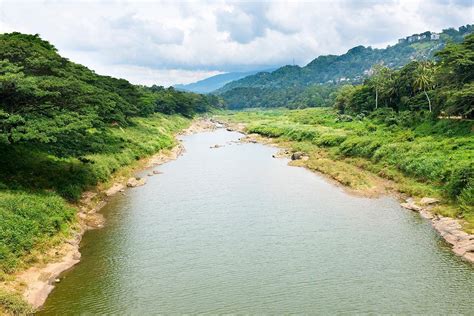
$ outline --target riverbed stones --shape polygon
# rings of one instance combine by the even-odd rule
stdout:
[[[105,195],[108,196],[112,196],[124,189],[124,185],[120,183],[114,183],[109,189],[105,191]]]
[[[420,201],[420,204],[423,205],[430,205],[439,203],[440,201],[439,199],[427,197],[423,197]]]
[[[419,213],[423,218],[428,219],[433,219],[434,217],[434,215],[430,212],[423,209],[419,211]]]
[[[410,201],[406,203],[401,203],[400,205],[405,208],[414,211],[419,212],[423,211],[423,208],[414,203],[415,202]]]
[[[129,178],[127,182],[127,187],[136,187],[144,185],[146,182],[146,178],[132,177],[133,178]]]
[[[463,256],[464,259],[469,262],[474,263],[474,252],[466,252]]]
[[[86,204],[84,205],[90,204],[93,199],[97,196],[97,193],[89,191],[85,191],[81,196],[80,204]]]
[[[420,200],[420,203],[423,207],[415,203],[414,198],[407,198],[405,203],[401,203],[400,205],[405,208],[419,213],[423,217],[431,220],[432,225],[437,232],[442,236],[444,240],[452,246],[452,251],[458,256],[469,262],[474,263],[474,235],[466,233],[462,229],[461,220],[433,214],[430,210],[431,205],[439,203],[438,199],[426,197]]]

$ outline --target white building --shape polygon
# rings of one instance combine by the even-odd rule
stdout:
[[[407,38],[408,42],[413,42],[418,41],[420,40],[420,36],[418,35],[413,35],[411,36],[410,36]]]
[[[440,34],[438,33],[431,33],[430,39],[433,40],[439,40],[440,38]]]

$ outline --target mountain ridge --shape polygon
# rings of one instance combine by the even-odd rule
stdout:
[[[459,42],[468,34],[474,31],[474,25],[465,25],[457,29],[451,28],[443,30],[440,34],[428,31],[423,33],[411,35],[399,40],[397,44],[380,49],[359,45],[352,48],[342,55],[320,55],[303,67],[288,65],[279,68],[272,72],[262,72],[228,83],[214,93],[219,95],[227,102],[229,108],[262,107],[300,107],[300,94],[304,94],[306,89],[313,89],[315,85],[337,86],[343,84],[355,84],[362,83],[369,75],[373,65],[380,63],[390,68],[398,69],[414,60],[432,59],[435,52],[443,48],[449,42]],[[324,102],[314,105],[322,106]]]
[[[224,73],[212,76],[189,84],[177,84],[172,87],[178,90],[199,93],[209,93],[214,91],[222,87],[226,84],[233,81],[255,74],[262,71],[270,71],[275,69],[267,69],[263,70],[257,70],[242,72],[232,72]]]

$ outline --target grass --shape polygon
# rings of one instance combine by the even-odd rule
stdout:
[[[0,148],[2,155],[0,155],[0,278],[26,267],[37,260],[35,254],[49,247],[61,237],[66,237],[75,222],[75,204],[83,192],[109,180],[114,175],[136,164],[141,159],[151,155],[163,149],[171,149],[175,144],[174,133],[188,126],[190,121],[180,116],[171,116],[156,114],[147,118],[134,118],[132,124],[127,128],[111,127],[103,131],[90,131],[98,136],[92,137],[93,141],[79,158],[63,157],[40,147],[12,146]],[[7,302],[7,296],[0,295],[0,305],[15,306]]]
[[[7,292],[0,289],[0,314],[9,315],[7,314],[16,315],[28,315],[33,314],[34,311],[32,307],[23,300],[20,294]]]
[[[227,112],[218,117],[233,122],[246,123],[248,132],[270,137],[295,151],[305,151],[311,158],[304,164],[309,168],[326,174],[340,182],[353,188],[362,190],[374,186],[374,175],[390,180],[396,185],[394,189],[415,197],[432,196],[442,199],[445,207],[444,213],[453,216],[463,217],[468,222],[466,229],[474,232],[474,194],[473,190],[474,162],[474,139],[472,135],[473,121],[435,120],[413,114],[388,112],[383,110],[368,117],[358,116],[338,115],[333,109],[323,108],[295,110],[280,109],[263,111]],[[439,208],[438,213],[444,212]]]

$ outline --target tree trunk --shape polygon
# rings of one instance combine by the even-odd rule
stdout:
[[[432,112],[432,108],[430,99],[425,89],[424,92],[424,93],[428,101],[429,105],[429,111]]]
[[[376,91],[374,92],[376,92],[375,103],[375,109],[379,108],[378,107],[378,90],[376,87]]]

